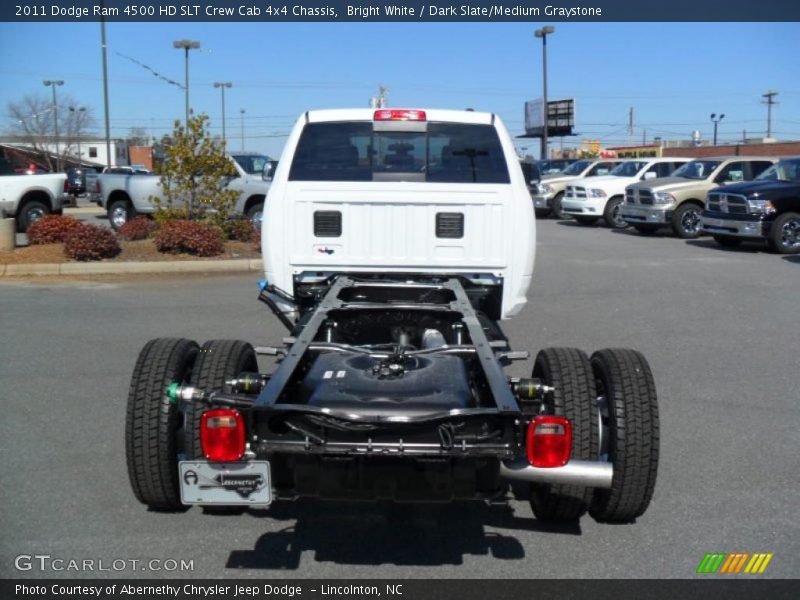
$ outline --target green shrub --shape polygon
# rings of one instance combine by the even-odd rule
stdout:
[[[74,231],[82,225],[81,221],[73,217],[57,215],[45,215],[30,224],[27,230],[28,243],[31,245],[37,245],[59,243],[63,243],[70,232]]]
[[[185,220],[168,221],[161,225],[153,238],[157,248],[160,252],[176,254],[185,253],[203,257],[215,256],[224,253],[223,233],[220,228],[200,222]]]
[[[65,240],[64,252],[67,256],[79,261],[98,260],[116,256],[121,250],[118,240],[110,229],[95,225],[80,223],[78,227],[68,234]]]

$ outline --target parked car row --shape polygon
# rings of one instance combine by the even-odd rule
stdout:
[[[765,239],[773,251],[784,253],[800,253],[800,158],[783,159],[755,156],[722,156],[699,159],[672,157],[614,161],[602,159],[577,161],[560,173],[543,177],[532,189],[532,197],[537,216],[541,218],[552,214],[557,218],[571,217],[581,224],[590,225],[602,220],[611,228],[633,227],[642,234],[652,233],[661,228],[669,228],[678,238],[691,239],[709,232],[720,245],[733,246],[746,239]]]

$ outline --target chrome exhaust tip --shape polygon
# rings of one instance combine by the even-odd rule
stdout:
[[[572,460],[562,467],[543,468],[531,466],[525,459],[517,459],[510,462],[500,461],[500,475],[505,478],[536,483],[564,484],[607,489],[611,487],[613,476],[613,464],[606,462]]]

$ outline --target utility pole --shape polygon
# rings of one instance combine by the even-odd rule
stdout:
[[[244,146],[245,142],[244,143],[245,138],[244,115],[246,111],[244,108],[240,108],[241,124],[241,151],[244,152],[245,148]]]
[[[59,147],[58,109],[56,94],[56,86],[63,86],[64,82],[63,80],[44,80],[43,83],[46,87],[51,87],[52,91],[54,114],[55,147],[56,151],[56,172],[61,172],[61,163]]]
[[[629,110],[628,129],[629,140],[629,144],[633,144],[634,122],[634,108],[630,106]]]
[[[642,143],[643,146],[647,145],[647,139],[646,132],[646,128],[643,128],[643,132]]]
[[[772,106],[776,103],[773,98],[778,95],[778,92],[771,90],[761,96],[767,99],[761,102],[766,104],[768,108],[767,133],[766,137],[771,137],[772,129]]]
[[[221,88],[222,104],[222,133],[223,143],[227,142],[226,141],[226,132],[225,109],[225,89],[233,87],[231,82],[214,82],[213,84],[214,88]]]

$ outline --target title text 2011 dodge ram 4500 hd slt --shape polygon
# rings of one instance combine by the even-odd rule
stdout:
[[[670,177],[637,183],[626,188],[626,200],[622,208],[622,219],[642,233],[651,233],[669,224],[676,236],[686,239],[695,238],[700,235],[700,217],[707,192],[721,185],[751,180],[777,161],[777,158],[732,156],[694,160],[677,169]]]
[[[0,217],[12,217],[16,219],[17,230],[24,233],[32,222],[47,214],[62,214],[64,202],[67,197],[67,178],[65,174],[53,174],[19,175],[6,175],[0,176]]]
[[[103,173],[97,179],[97,204],[106,209],[111,226],[116,230],[137,214],[152,214],[157,210],[152,201],[153,197],[162,197],[160,176],[156,175]],[[227,179],[226,188],[239,191],[240,195],[234,209],[259,225],[263,212],[264,201],[270,184],[262,178],[265,168],[269,169],[274,161],[265,156],[251,153],[231,153],[230,157],[238,175]]]
[[[713,235],[714,239],[722,246],[735,246],[746,240],[766,240],[771,251],[783,254],[800,254],[800,156],[782,160],[765,171],[752,182],[729,185],[714,190],[708,194],[705,209],[702,214],[702,230]]]
[[[179,509],[185,506],[265,506],[275,499],[302,496],[344,499],[418,501],[496,498],[507,491],[509,479],[528,482],[533,511],[541,519],[576,520],[587,510],[599,521],[630,521],[643,514],[650,502],[656,481],[659,440],[657,400],[651,370],[642,355],[632,350],[606,349],[589,356],[574,348],[546,348],[537,353],[531,378],[507,378],[503,366],[528,354],[511,351],[498,323],[522,309],[533,271],[535,240],[533,207],[511,138],[499,118],[487,113],[442,110],[354,109],[305,112],[289,136],[270,189],[263,226],[266,277],[259,296],[290,332],[280,347],[255,347],[240,340],[213,340],[201,346],[187,339],[155,339],[146,344],[136,363],[128,397],[126,443],[130,482],[139,501],[156,509]],[[282,359],[271,375],[258,372],[256,354],[278,354]]]
[[[606,176],[589,177],[581,180],[567,182],[565,195],[562,204],[562,209],[565,214],[573,217],[581,224],[594,224],[602,217],[607,225],[612,228],[624,228],[628,225],[622,218],[621,213],[626,186],[639,181],[666,177],[690,159],[670,157],[671,158],[651,158],[630,160],[620,163]]]
[[[551,214],[558,219],[565,218],[561,205],[567,183],[577,178],[582,178],[606,175],[622,161],[615,159],[583,159],[569,165],[561,172],[542,176],[533,192],[533,202],[537,217],[546,217]]]

